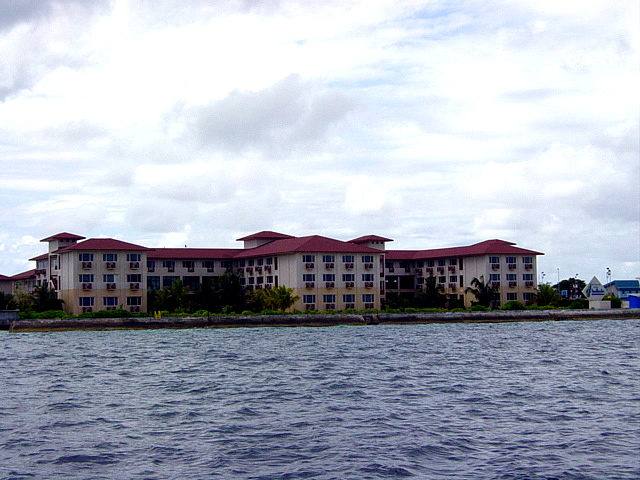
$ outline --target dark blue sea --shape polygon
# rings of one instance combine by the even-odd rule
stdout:
[[[576,322],[371,326],[316,328],[257,328],[0,334],[0,479],[452,479],[640,479],[640,320],[600,320]]]

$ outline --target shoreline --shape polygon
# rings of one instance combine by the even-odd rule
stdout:
[[[10,322],[5,329],[11,332],[43,332],[81,330],[167,329],[205,328],[295,327],[322,327],[346,325],[375,325],[447,323],[495,323],[541,321],[560,321],[614,319],[631,319],[640,318],[640,309],[612,309],[610,310],[538,310],[471,312],[403,313],[387,313],[343,314],[253,315],[249,316],[169,317],[158,319],[151,317],[20,320]]]

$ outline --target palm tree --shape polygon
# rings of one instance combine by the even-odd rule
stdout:
[[[49,289],[48,285],[45,281],[42,285],[35,287],[30,296],[32,300],[32,308],[37,312],[42,312],[52,310],[62,310],[63,301],[57,298],[56,292]]]
[[[447,299],[442,295],[443,287],[436,282],[436,277],[430,276],[425,279],[424,289],[416,294],[414,302],[417,308],[435,308],[442,307]]]
[[[534,295],[533,298],[535,302],[538,306],[543,306],[550,305],[557,306],[560,299],[560,297],[557,292],[550,283],[546,283],[538,285],[537,291]]]
[[[285,311],[292,307],[300,297],[293,294],[293,288],[288,288],[283,285],[269,290],[265,290],[265,307],[275,310]]]
[[[495,299],[495,297],[498,292],[498,287],[485,282],[483,275],[479,279],[474,277],[471,282],[472,286],[465,289],[465,293],[471,293],[476,297],[477,301],[472,303],[476,305],[479,305],[487,307],[491,307]]]
[[[0,292],[0,310],[14,309],[16,307],[15,302],[15,301],[12,295],[8,293]]]

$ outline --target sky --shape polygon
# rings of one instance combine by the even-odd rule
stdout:
[[[42,239],[62,231],[90,237],[112,237],[150,247],[242,247],[237,238],[266,229],[297,236],[319,234],[345,241],[372,233],[394,239],[386,248],[423,249],[468,245],[495,237],[546,254],[538,259],[538,280],[549,282],[576,276],[587,281],[596,275],[604,284],[608,267],[614,280],[640,277],[639,8],[637,0],[479,0],[475,1],[299,0],[92,0],[0,0],[0,274],[11,275],[36,267],[28,259],[47,251]]]

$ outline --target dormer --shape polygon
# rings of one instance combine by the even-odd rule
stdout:
[[[244,249],[252,249],[271,242],[275,240],[288,239],[296,238],[295,237],[288,235],[270,231],[263,231],[248,236],[237,239],[237,241],[244,241]]]
[[[46,238],[41,240],[41,242],[48,242],[49,244],[48,252],[51,253],[63,248],[76,244],[79,240],[83,240],[85,237],[69,233],[64,232]]]
[[[375,235],[369,235],[361,237],[348,241],[351,243],[368,247],[383,251],[385,250],[385,243],[393,241],[394,240],[383,237]]]

